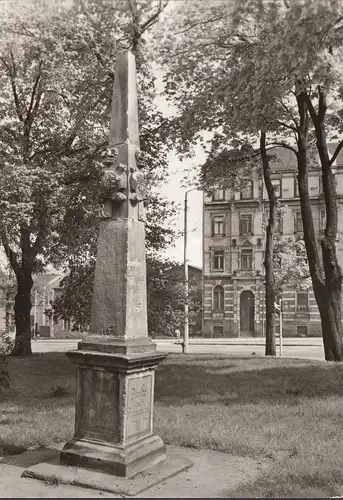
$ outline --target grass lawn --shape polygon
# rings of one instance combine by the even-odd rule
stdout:
[[[155,397],[155,431],[169,444],[211,449],[243,456],[268,458],[269,464],[258,481],[228,492],[228,496],[266,497],[271,496],[334,496],[343,494],[343,365],[311,360],[273,359],[253,357],[237,358],[221,355],[170,355],[157,371]],[[67,440],[73,436],[75,371],[66,355],[58,353],[35,354],[29,359],[10,359],[12,391],[8,397],[0,403],[0,446],[9,445],[26,446]]]

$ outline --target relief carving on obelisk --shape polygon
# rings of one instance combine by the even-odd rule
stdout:
[[[143,171],[146,165],[143,155],[138,149],[135,149],[135,153],[129,162],[120,162],[120,150],[116,147],[108,147],[102,156],[102,164],[105,168],[102,171],[100,183],[100,195],[99,199],[100,207],[100,218],[104,219],[123,218],[123,213],[120,206],[128,201],[127,193],[129,188],[129,197],[130,203],[133,207],[138,206],[138,212],[136,218],[144,223],[146,219],[145,214],[145,206],[147,195],[146,180]],[[122,155],[128,157],[131,155],[126,154],[125,148]],[[129,177],[129,187],[128,185],[128,176]]]

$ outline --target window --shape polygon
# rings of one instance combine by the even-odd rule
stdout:
[[[214,288],[213,295],[213,310],[218,311],[223,311],[224,309],[224,290],[222,286],[219,285]]]
[[[277,212],[276,217],[276,222],[274,230],[277,233],[282,233],[283,229],[283,217],[280,212]],[[268,226],[270,214],[269,209],[266,209],[263,216],[265,229],[266,231],[267,226]]]
[[[224,197],[225,191],[220,189],[218,189],[213,192],[213,196],[212,197],[213,201],[223,201],[225,197],[225,195]]]
[[[224,216],[213,216],[212,219],[212,235],[221,235],[221,236],[225,235],[224,224]]]
[[[298,325],[297,328],[297,335],[301,337],[303,337],[307,336],[307,334],[308,330],[306,325]]]
[[[66,331],[70,331],[71,329],[71,323],[70,319],[65,319],[63,322],[63,330]]]
[[[281,214],[277,214],[276,220],[275,231],[277,233],[282,233],[282,218]]]
[[[224,330],[222,325],[214,325],[213,328],[213,337],[222,337],[224,333]]]
[[[241,215],[240,218],[240,235],[243,235],[252,234],[252,215],[251,215],[245,214],[247,215]]]
[[[297,264],[299,264],[303,266],[307,266],[308,264],[305,248],[306,247],[301,248],[297,247],[296,250],[296,258]]]
[[[272,180],[272,184],[275,192],[276,197],[279,198],[281,195],[281,180],[279,179],[274,179],[276,180]]]
[[[252,257],[253,259],[252,249],[242,249],[241,252],[241,269],[244,270],[252,270],[253,266],[252,265]]]
[[[297,177],[295,177],[294,180],[294,195],[295,197],[299,197],[299,191]]]
[[[223,271],[224,269],[224,250],[214,250],[213,253],[213,269],[219,271]]]
[[[253,183],[252,181],[248,181],[247,185],[241,190],[240,194],[240,198],[241,200],[246,199],[252,199],[253,197]]]
[[[303,230],[302,216],[301,212],[296,212],[295,215],[295,232],[302,232]]]
[[[300,311],[307,311],[308,309],[308,292],[306,291],[301,291],[297,292],[297,310]]]

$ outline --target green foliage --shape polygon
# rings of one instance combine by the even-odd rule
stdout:
[[[278,236],[274,236],[274,252],[273,256],[274,278],[274,286],[277,297],[281,296],[282,290],[289,287],[295,290],[308,289],[311,285],[310,273],[309,272],[305,245],[303,239],[298,239],[294,236],[288,236],[282,237]]]
[[[6,321],[8,321],[8,315],[12,310],[14,302],[14,299],[17,288],[16,280],[13,271],[7,261],[6,257],[3,259],[0,258],[0,292],[1,298],[5,307]]]
[[[116,54],[121,50],[131,47],[137,55],[141,147],[147,162],[146,175],[150,189],[166,176],[168,144],[168,122],[156,108],[154,77],[144,55],[144,35],[154,24],[165,4],[148,0],[134,1],[120,0],[114,3],[110,0],[78,0],[63,3],[51,9],[45,2],[27,2],[18,7],[10,0],[6,0],[6,17],[0,28],[0,84],[1,88],[0,113],[0,232],[1,240],[12,268],[22,283],[29,283],[31,274],[42,272],[49,263],[61,266],[92,253],[98,221],[98,193],[101,165],[100,156],[108,141],[108,136]],[[166,244],[172,236],[172,230],[148,223],[147,232],[153,247]],[[176,212],[161,196],[150,193],[150,211],[160,210],[163,218]]]
[[[113,2],[76,2],[69,7],[50,14],[44,7],[37,12],[26,8],[25,17],[18,14],[2,26],[0,37],[1,60],[0,81],[2,87],[0,136],[1,146],[1,225],[4,242],[15,252],[18,265],[22,251],[21,236],[24,228],[28,233],[33,272],[40,272],[46,263],[60,261],[87,240],[96,223],[98,182],[101,166],[98,160],[107,140],[116,52],[131,42],[128,29],[131,13],[124,0],[113,6]],[[142,149],[146,155],[148,166],[147,177],[152,185],[165,174],[167,145],[163,119],[154,106],[154,78],[141,52],[138,56],[139,66],[139,97]],[[153,2],[145,2],[146,16],[151,12]],[[72,243],[69,236],[72,229],[74,234]]]
[[[148,316],[148,327],[149,335],[153,337],[163,336],[174,336],[176,327],[181,329],[184,323],[184,306],[186,302],[185,285],[183,271],[181,266],[167,260],[163,260],[156,258],[148,258],[147,264]],[[196,282],[189,278],[189,292],[188,296],[189,314],[189,326],[195,325],[195,315],[200,311],[201,305],[201,297],[197,291],[199,286]]]
[[[212,149],[207,158],[205,163],[201,166],[200,181],[201,186],[205,191],[210,192],[216,189],[226,189],[234,191],[238,191],[245,187],[247,183],[252,177],[252,175],[257,174],[260,170],[259,152],[254,151],[251,145],[244,143],[240,148],[230,149],[224,149],[218,152],[218,149],[213,149],[212,143]]]
[[[10,387],[10,381],[8,367],[8,358],[13,349],[14,343],[13,337],[7,332],[0,331],[0,397],[3,396]]]
[[[150,254],[147,259],[147,294],[148,316],[148,327],[149,335],[153,337],[162,335],[173,336],[176,328],[183,324],[184,316],[185,292],[184,287],[183,272],[179,265]],[[69,273],[62,281],[63,295],[54,301],[50,314],[56,319],[72,319],[74,329],[81,330],[87,330],[89,326],[95,266],[95,256],[85,261],[80,260],[69,267]],[[190,279],[189,294],[190,325],[193,325],[193,318],[200,308],[202,298],[196,295],[196,286]]]

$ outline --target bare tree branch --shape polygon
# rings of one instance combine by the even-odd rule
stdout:
[[[24,123],[24,118],[22,113],[16,85],[15,78],[15,72],[16,70],[14,65],[13,69],[13,73],[10,66],[3,57],[0,57],[0,59],[6,68],[8,72],[10,78],[13,96],[17,115],[20,121]],[[14,61],[13,55],[11,51],[12,62],[13,61]]]
[[[30,128],[36,115],[37,114],[40,102],[41,94],[38,90],[38,93],[37,91],[41,78],[43,61],[42,60],[39,62],[38,73],[35,80],[32,91],[31,96],[29,108],[27,112],[27,116],[25,121],[28,127],[29,128]]]
[[[181,34],[194,28],[195,27],[200,26],[198,25],[208,24],[212,22],[215,22],[222,19],[223,18],[222,14],[221,16],[216,16],[209,19],[200,21],[193,24],[181,30],[176,32],[175,35]]]
[[[308,93],[304,91],[304,95],[307,108],[309,112],[314,125],[317,123],[318,116],[316,112],[311,99]]]
[[[170,0],[166,0],[163,4],[162,0],[160,0],[159,5],[159,6],[154,14],[147,21],[143,23],[140,27],[141,34],[153,25],[157,20],[159,16],[162,12],[167,6]]]
[[[1,240],[7,257],[14,272],[17,274],[19,270],[19,265],[17,259],[17,254],[10,248],[10,244],[9,244],[7,235],[6,231],[3,227],[1,230]]]
[[[271,119],[271,121],[283,127],[284,128],[288,129],[294,132],[297,132],[297,129],[292,125],[290,125],[280,120],[275,119]]]
[[[272,142],[267,144],[273,146],[281,147],[285,148],[293,152],[294,152],[295,155],[298,156],[298,151],[294,148],[288,144],[287,143],[279,142]]]
[[[333,166],[332,165],[336,159],[343,146],[343,140],[341,140],[336,149],[329,163],[329,166]]]

